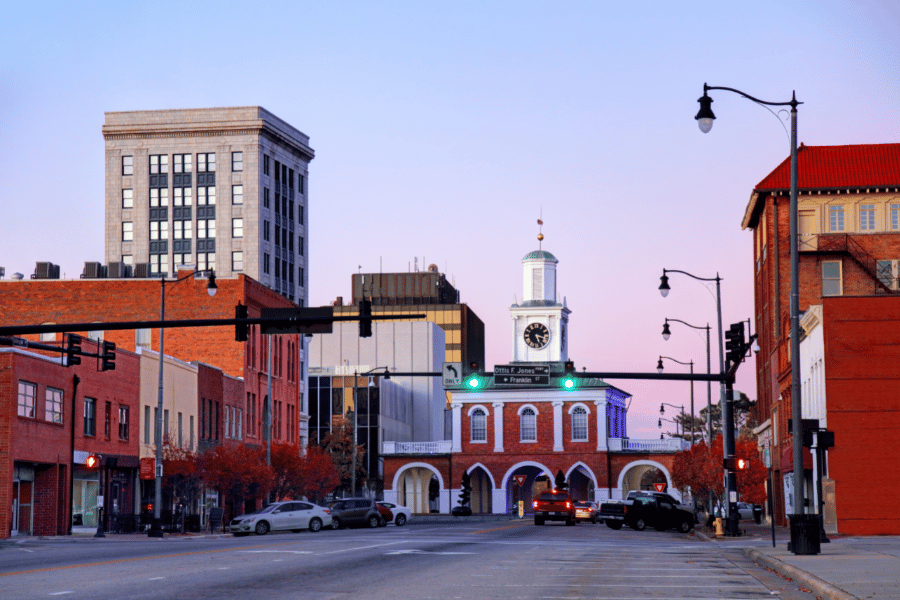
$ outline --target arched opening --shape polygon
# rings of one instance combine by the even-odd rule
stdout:
[[[553,487],[553,480],[542,467],[531,465],[521,465],[512,472],[506,482],[506,513],[517,513],[519,501],[524,502],[524,511],[531,514],[532,500],[542,492]]]
[[[490,476],[483,467],[479,465],[474,467],[469,473],[470,477],[470,482],[472,489],[469,504],[474,514],[483,513],[488,514],[492,512],[492,498],[493,488]]]
[[[579,464],[572,469],[569,474],[568,479],[569,490],[571,497],[575,500],[594,501],[595,497],[595,484],[591,475],[584,465]]]
[[[680,499],[680,492],[672,489],[670,474],[664,466],[654,461],[643,460],[631,463],[624,468],[619,477],[619,489],[623,498],[631,491],[637,490],[654,491],[656,483],[662,483],[666,485],[665,489],[677,499]]]
[[[398,504],[408,507],[414,514],[426,514],[438,509],[439,495],[434,493],[441,490],[441,481],[436,472],[431,466],[420,465],[411,465],[397,474],[394,487]],[[436,484],[432,484],[432,480],[437,480]]]

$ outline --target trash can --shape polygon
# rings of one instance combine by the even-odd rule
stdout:
[[[791,538],[791,542],[788,549],[795,554],[800,555],[808,555],[819,554],[821,550],[820,544],[819,531],[818,515],[814,514],[796,514],[789,515]]]
[[[754,520],[756,524],[761,524],[762,518],[763,509],[761,505],[756,505],[756,503],[753,507],[753,514]]]

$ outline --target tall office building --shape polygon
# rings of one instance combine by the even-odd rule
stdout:
[[[103,129],[106,154],[106,230],[105,253],[110,277],[126,276],[131,269],[133,277],[173,276],[180,265],[195,265],[199,269],[213,269],[224,278],[244,273],[302,306],[307,298],[307,249],[308,163],[315,157],[307,136],[262,107],[247,107],[107,112]]]

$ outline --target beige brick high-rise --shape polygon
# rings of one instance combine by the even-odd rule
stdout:
[[[201,269],[214,268],[217,274],[226,277],[244,273],[302,306],[306,300],[308,193],[308,163],[315,157],[307,136],[260,106],[247,107],[107,112],[103,129],[106,154],[105,200],[106,220],[105,256],[111,278],[130,268],[134,277],[174,275],[179,265],[195,265]]]

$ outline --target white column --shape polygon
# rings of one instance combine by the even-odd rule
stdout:
[[[494,452],[504,452],[503,443],[503,412],[504,402],[494,402],[492,405],[494,409],[494,435],[495,439]]]
[[[506,514],[506,490],[504,486],[498,489],[494,489],[492,493],[492,514]]]
[[[452,415],[452,452],[462,452],[461,443],[461,413],[462,403],[451,403]]]
[[[606,451],[607,433],[607,426],[606,407],[607,405],[605,400],[598,400],[594,402],[596,408],[597,420],[597,433],[596,437],[597,441],[597,451]]]
[[[563,415],[562,413],[563,401],[559,400],[552,401],[553,410],[554,432],[554,445],[553,450],[559,452],[563,452]]]

